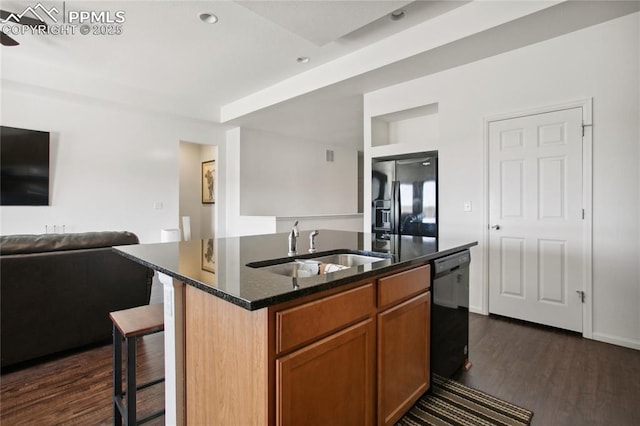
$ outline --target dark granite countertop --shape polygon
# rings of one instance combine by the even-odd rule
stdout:
[[[477,241],[452,241],[441,238],[390,235],[390,239],[379,239],[373,234],[354,232],[322,230],[316,238],[317,252],[312,255],[308,253],[309,244],[308,231],[301,231],[298,240],[298,258],[318,257],[326,253],[346,250],[370,253],[383,253],[390,258],[372,264],[356,266],[328,274],[301,278],[293,278],[247,266],[248,263],[279,259],[284,262],[293,261],[287,255],[287,233],[243,237],[221,238],[180,242],[118,246],[113,249],[119,254],[209,293],[249,310],[254,310],[384,273],[441,257],[477,245]]]

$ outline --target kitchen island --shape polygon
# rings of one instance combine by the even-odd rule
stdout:
[[[392,236],[386,241],[365,233],[321,230],[316,240],[317,253],[308,253],[309,243],[306,233],[302,232],[297,244],[298,256],[287,257],[287,234],[281,234],[119,247],[114,248],[120,254],[165,274],[164,301],[165,305],[166,423],[171,424],[243,425],[314,424],[393,424],[429,386],[430,261],[468,248],[478,243],[408,236]],[[275,273],[272,265],[285,265],[296,259],[316,258],[339,254],[365,259],[372,255],[376,259],[330,273],[310,276],[294,273]]]

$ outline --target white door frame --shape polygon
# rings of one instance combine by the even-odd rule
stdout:
[[[582,226],[583,240],[583,278],[582,289],[585,294],[585,302],[583,306],[583,337],[592,339],[593,294],[592,271],[592,205],[593,185],[592,174],[593,170],[592,145],[593,140],[592,125],[592,97],[544,107],[533,108],[519,111],[488,116],[483,118],[483,193],[484,207],[482,211],[482,221],[483,225],[482,238],[484,249],[482,272],[482,313],[488,316],[489,312],[489,176],[489,126],[491,122],[575,108],[582,108],[583,134],[583,156],[582,161],[583,173],[582,178],[584,218]]]

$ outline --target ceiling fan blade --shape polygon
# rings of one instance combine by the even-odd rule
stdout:
[[[7,35],[2,32],[0,32],[0,43],[4,46],[14,46],[19,45],[19,43]]]
[[[38,19],[25,16],[19,18],[19,23],[12,20],[8,22],[14,22],[17,24],[33,27],[39,27],[44,26],[46,29],[47,25],[45,22]],[[7,20],[12,14],[4,10],[0,10],[0,19]],[[16,13],[12,15],[17,16]]]

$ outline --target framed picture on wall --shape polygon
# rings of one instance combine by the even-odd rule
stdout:
[[[207,240],[202,240],[202,269],[215,274],[214,242],[214,239],[209,239]]]
[[[215,160],[211,160],[202,163],[202,204],[213,204],[215,201],[214,187],[215,179]]]

